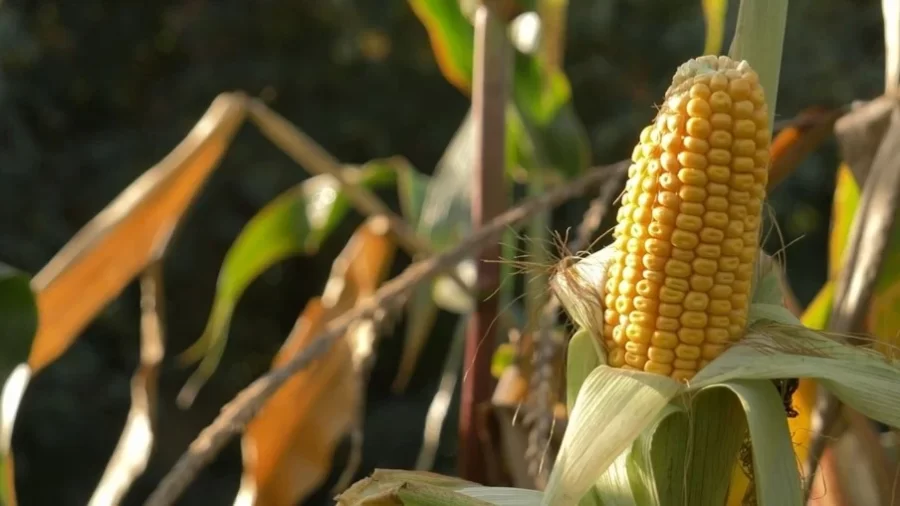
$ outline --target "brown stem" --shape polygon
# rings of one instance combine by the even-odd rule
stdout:
[[[504,25],[490,5],[482,4],[477,9],[475,16],[475,46],[472,106],[475,141],[471,209],[473,228],[477,231],[504,211],[506,196],[504,175],[505,167],[505,112],[507,104],[508,44]],[[464,364],[467,372],[461,388],[460,422],[459,427],[460,477],[471,481],[485,483],[487,478],[486,459],[478,434],[477,407],[489,401],[492,393],[494,380],[490,372],[490,364],[495,344],[491,329],[498,313],[498,298],[489,296],[478,297],[476,310],[471,319],[466,339]],[[477,265],[477,277],[480,294],[488,295],[497,291],[500,281],[499,277],[501,250],[499,242],[492,242],[481,249]]]

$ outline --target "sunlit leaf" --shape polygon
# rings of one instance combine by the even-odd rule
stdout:
[[[315,253],[322,242],[339,224],[350,209],[350,205],[337,180],[329,175],[320,175],[307,180],[271,201],[245,226],[227,253],[220,272],[210,316],[203,334],[180,358],[185,364],[201,360],[200,365],[179,396],[179,404],[190,406],[199,389],[214,372],[220,360],[226,344],[232,313],[244,291],[255,279],[273,265],[295,255]],[[347,168],[347,174],[369,189],[395,184],[397,172],[392,160],[371,162],[359,169]]]
[[[361,395],[360,380],[354,365],[358,354],[369,352],[370,343],[357,341],[349,332],[308,368],[294,376],[270,398],[249,425],[242,441],[244,472],[236,504],[252,504],[256,506],[289,506],[301,501],[317,488],[329,473],[335,446],[354,421]],[[359,228],[334,263],[331,277],[322,297],[312,299],[307,305],[292,332],[273,362],[273,368],[283,366],[309,345],[331,320],[349,310],[361,299],[372,295],[387,274],[395,249],[384,220],[370,219]]]
[[[841,267],[853,220],[860,201],[861,191],[860,184],[856,180],[854,174],[846,164],[842,163],[838,168],[836,185],[833,200],[831,229],[829,239],[829,279],[836,280],[841,271]]]
[[[317,488],[330,470],[334,447],[351,425],[355,407],[359,400],[359,386],[355,383],[350,346],[345,340],[338,340],[329,351],[308,368],[296,375],[268,400],[256,417],[249,423],[242,441],[242,452],[244,459],[244,473],[236,504],[262,506],[285,506],[294,504]],[[328,316],[318,297],[310,300],[287,340],[273,362],[273,367],[281,366],[310,344],[326,325]]]
[[[643,489],[644,482],[640,481],[632,481],[633,475],[629,474],[629,468],[632,461],[633,447],[629,446],[626,450],[621,453],[597,481],[593,489],[599,500],[598,504],[602,506],[636,506],[651,505],[651,502],[638,502],[638,496],[645,500],[649,497]],[[584,499],[579,503],[583,503]]]
[[[704,14],[706,29],[706,33],[704,49],[703,55],[719,55],[722,51],[728,5],[728,0],[702,0],[702,5]]]
[[[823,330],[827,329],[833,304],[833,300],[835,291],[835,281],[827,281],[804,311],[801,320],[806,327],[814,329]]]
[[[485,501],[493,505],[502,506],[538,506],[543,496],[542,492],[534,490],[528,490],[516,488],[502,487],[468,487],[459,490],[459,493]]]
[[[74,236],[33,279],[32,286],[38,294],[39,325],[28,361],[34,372],[39,371],[62,354],[91,320],[150,262],[159,257],[182,216],[216,166],[245,117],[243,102],[231,95],[220,95],[212,104],[206,113],[178,146],[159,163],[145,172]]]

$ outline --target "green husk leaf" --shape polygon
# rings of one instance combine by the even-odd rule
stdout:
[[[542,504],[546,506],[567,506],[577,504],[622,452],[651,424],[672,398],[685,389],[682,384],[664,376],[612,368],[601,365],[592,371],[583,384],[578,394],[554,469],[551,474]]]
[[[817,379],[844,403],[869,417],[891,426],[900,426],[900,403],[896,403],[897,387],[900,382],[900,363],[873,351],[844,344],[821,332],[803,328],[795,316],[782,306],[757,303],[750,308],[751,324],[746,336],[699,372],[693,379],[691,387],[695,389],[739,379],[772,379],[792,377]]]
[[[719,506],[725,503],[731,476],[731,472],[744,438],[746,421],[743,411],[737,400],[730,392],[717,388],[710,388],[696,393],[690,400],[690,426],[688,449],[689,461],[684,477],[687,483],[685,504],[701,506]]]
[[[741,404],[749,430],[751,441],[758,442],[752,445],[753,467],[757,502],[762,505],[776,504],[780,506],[802,506],[803,502],[802,498],[801,481],[782,399],[770,381],[739,380],[722,384],[719,388],[730,390]]]
[[[630,446],[620,454],[609,468],[598,479],[595,487],[600,503],[604,506],[636,506],[648,504],[637,500],[633,491],[631,477],[629,473],[629,465],[632,458],[633,448]]]
[[[687,432],[689,427],[687,413],[683,406],[671,402],[661,413],[656,423],[642,434],[634,443],[629,464],[629,471],[632,482],[632,490],[641,505],[662,506],[681,506],[684,496],[684,471],[688,446]]]
[[[651,426],[644,430],[631,446],[624,451],[598,481],[595,487],[596,494],[604,506],[661,506],[666,498],[683,498],[683,472],[685,457],[688,425],[685,410],[673,402],[664,407]]]
[[[606,355],[596,339],[586,330],[580,329],[571,338],[568,347],[566,365],[567,399],[567,412],[571,414],[578,394],[584,382],[593,370],[601,364],[606,365]]]

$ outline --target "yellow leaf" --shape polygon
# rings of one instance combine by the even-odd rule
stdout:
[[[718,55],[721,53],[724,39],[724,28],[727,12],[728,0],[703,0],[702,3],[706,26],[706,35],[704,51],[703,55]]]
[[[832,223],[829,242],[829,279],[836,280],[839,274],[843,260],[843,256],[850,233],[850,228],[859,204],[861,193],[860,185],[846,163],[842,163],[838,168],[836,186],[833,200]]]
[[[246,116],[242,99],[233,95],[220,95],[183,141],[165,158],[138,178],[109,205],[76,234],[32,280],[32,286],[37,294],[39,323],[28,361],[35,374],[64,353],[83,329],[136,275],[161,254],[180,219],[216,166]]]
[[[367,355],[372,345],[358,332],[350,332],[311,366],[293,377],[268,401],[248,426],[242,441],[244,469],[239,495],[240,503],[258,506],[289,506],[299,503],[317,488],[330,472],[335,446],[356,420],[361,395],[360,382],[357,372],[358,357]],[[376,218],[368,221],[360,227],[334,262],[331,275],[322,297],[310,300],[285,343],[273,361],[273,369],[282,366],[303,350],[322,332],[329,322],[351,308],[361,299],[374,293],[388,272],[396,247],[384,219]]]

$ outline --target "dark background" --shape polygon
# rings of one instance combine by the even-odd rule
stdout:
[[[467,111],[468,100],[444,80],[435,64],[426,33],[405,2],[398,0],[198,0],[141,2],[121,0],[3,1],[0,12],[0,260],[35,274],[69,238],[137,176],[170,151],[185,135],[219,92],[237,90],[260,96],[344,162],[355,163],[396,154],[404,155],[422,171],[430,172]],[[32,382],[21,407],[14,437],[18,495],[21,506],[86,504],[118,439],[129,404],[129,380],[138,358],[137,291],[133,285],[99,317],[76,345]],[[677,64],[702,52],[704,28],[699,0],[580,0],[571,2],[566,60],[577,111],[590,135],[595,163],[608,163],[628,156],[641,126],[650,121]],[[151,467],[133,488],[127,504],[140,504],[200,429],[210,422],[222,404],[266,369],[307,298],[320,292],[332,260],[362,217],[353,215],[314,258],[296,258],[270,270],[251,287],[238,306],[223,364],[190,411],[176,409],[173,399],[188,373],[167,361],[162,382],[161,429]],[[183,350],[200,335],[208,313],[219,264],[243,224],[269,200],[307,175],[248,125],[241,132],[187,218],[165,265],[169,355]],[[792,0],[777,109],[779,118],[789,118],[807,106],[841,104],[878,95],[883,87],[883,45],[880,1]],[[417,453],[425,411],[435,390],[453,319],[444,314],[407,393],[397,397],[388,390],[399,358],[400,332],[383,340],[368,392],[365,453],[361,476],[378,467],[412,467]],[[814,155],[770,197],[786,242],[801,238],[787,249],[788,273],[801,302],[807,303],[821,286],[826,270],[825,244],[837,157],[832,142]],[[183,498],[182,504],[232,505],[240,471],[240,449],[235,441],[201,476]],[[449,424],[437,471],[453,472],[454,424]],[[574,225],[579,203],[556,212],[556,227]],[[307,504],[329,504],[327,488]],[[393,272],[398,272],[409,259],[400,255]],[[395,195],[382,195],[395,206]]]

